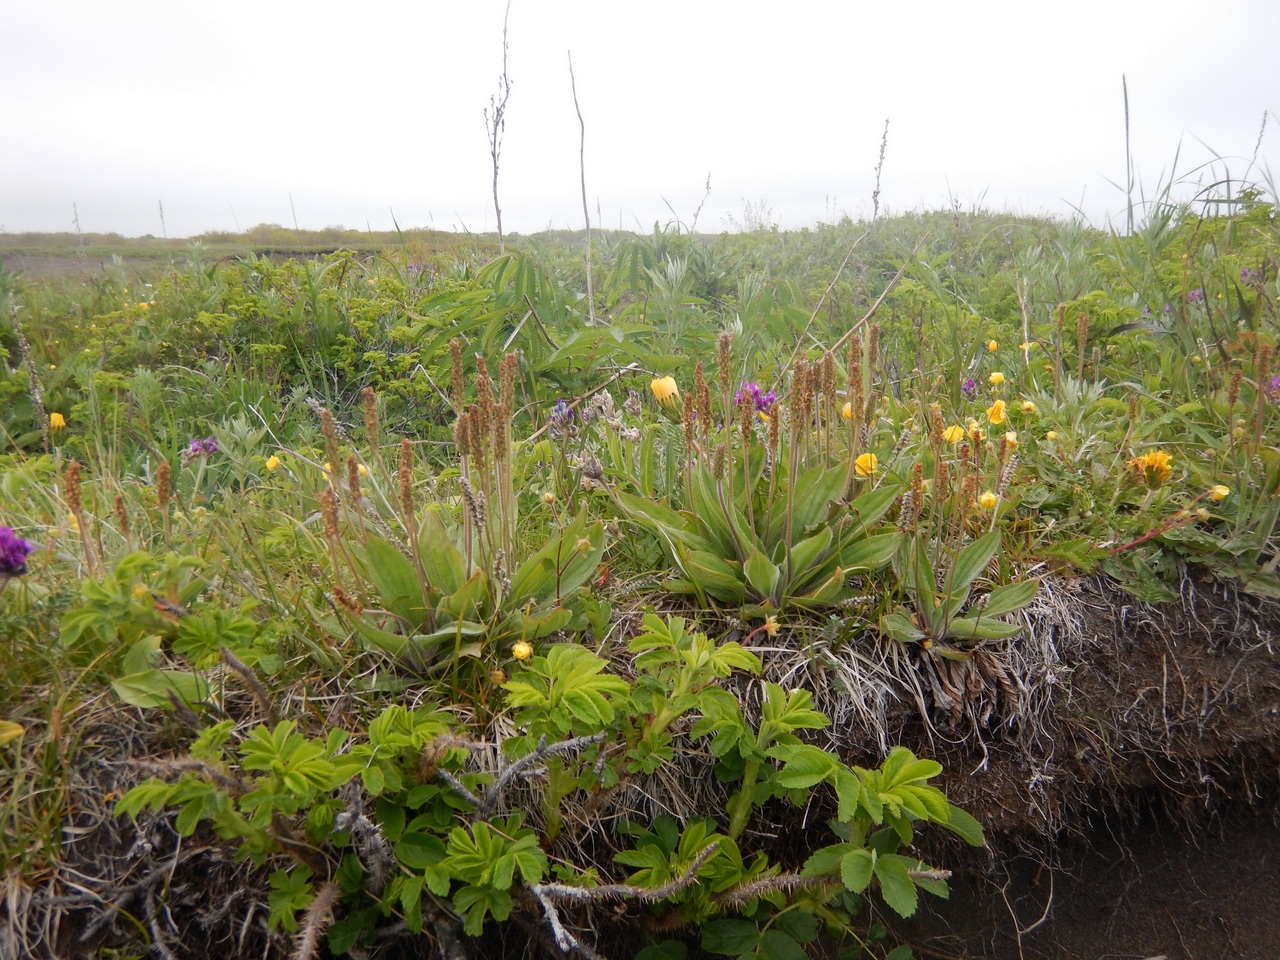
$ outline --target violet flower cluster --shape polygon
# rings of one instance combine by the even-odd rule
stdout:
[[[9,527],[0,526],[0,577],[22,576],[27,573],[26,558],[35,548],[35,544],[19,536]]]
[[[968,378],[963,381],[961,388],[961,392],[966,399],[972,399],[978,394],[976,381],[972,378]]]
[[[741,389],[735,394],[734,401],[735,405],[741,407],[745,399],[749,400],[754,406],[757,412],[768,412],[778,400],[776,391],[763,392],[756,381],[748,381],[743,383]]]

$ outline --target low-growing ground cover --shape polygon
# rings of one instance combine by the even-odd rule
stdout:
[[[942,949],[903,918],[946,914],[947,869],[970,843],[1084,830],[1088,817],[1155,796],[1214,803],[1275,795],[1277,406],[1275,352],[1280,244],[1274,207],[1249,196],[1226,217],[1163,210],[1129,238],[1072,225],[984,215],[921,215],[786,234],[612,236],[596,254],[589,310],[582,248],[569,237],[528,238],[506,254],[397,245],[371,256],[344,249],[313,261],[193,256],[141,276],[117,260],[80,279],[0,274],[0,631],[8,661],[0,682],[4,888],[0,948],[19,955],[439,955],[891,956]]]

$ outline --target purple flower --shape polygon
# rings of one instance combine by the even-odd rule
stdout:
[[[549,420],[549,427],[551,436],[558,439],[563,436],[574,436],[578,432],[574,422],[576,414],[564,399],[558,399],[553,406]]]
[[[1143,316],[1148,316],[1152,315],[1152,311],[1150,307],[1144,307],[1142,312]]]
[[[1187,297],[1187,302],[1195,304],[1203,302],[1205,298],[1204,291],[1198,287],[1190,292]]]
[[[1258,274],[1249,268],[1244,268],[1241,273],[1241,281],[1248,283],[1258,276]]]
[[[1172,312],[1172,305],[1166,304],[1163,309],[1163,313],[1167,315]]]
[[[35,550],[35,544],[16,535],[11,528],[0,526],[0,576],[19,576],[27,573],[26,556]]]
[[[1280,375],[1270,377],[1267,388],[1267,394],[1271,400],[1280,400]]]
[[[743,383],[739,391],[735,394],[734,401],[736,406],[742,406],[745,397],[751,402],[757,412],[767,412],[778,400],[776,391],[763,392],[756,381],[748,381]]]
[[[977,393],[977,386],[976,381],[972,378],[966,378],[962,384],[961,391],[965,398],[970,399],[974,398]]]

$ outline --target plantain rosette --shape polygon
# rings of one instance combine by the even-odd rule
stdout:
[[[794,608],[813,611],[832,607],[853,595],[849,577],[882,568],[892,557],[898,538],[895,532],[873,532],[902,489],[886,483],[848,502],[844,497],[849,475],[847,466],[818,466],[803,473],[792,483],[782,478],[766,479],[758,463],[754,463],[749,491],[742,482],[731,492],[729,482],[704,466],[696,466],[689,477],[687,492],[692,509],[684,511],[622,492],[614,492],[620,508],[633,520],[655,532],[679,575],[663,585],[673,592],[693,595],[704,605],[709,601],[741,607],[745,616],[765,616]]]
[[[459,656],[480,656],[484,648],[543,638],[567,626],[575,614],[568,601],[595,574],[606,546],[604,527],[600,521],[588,522],[585,510],[530,555],[506,578],[499,579],[477,562],[469,566],[436,507],[423,513],[419,539],[421,569],[397,547],[371,533],[359,558],[381,606],[345,616],[368,645],[422,670],[438,667]]]

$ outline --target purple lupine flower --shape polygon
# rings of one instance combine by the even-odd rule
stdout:
[[[1204,302],[1205,297],[1203,289],[1198,288],[1191,291],[1190,292],[1187,297],[1187,302],[1192,304]]]
[[[35,548],[35,544],[16,535],[12,528],[0,526],[0,576],[8,577],[27,574],[26,558]]]
[[[1170,304],[1166,304],[1163,309],[1163,313],[1167,315],[1172,313],[1172,307]]]
[[[187,453],[190,458],[212,454],[218,452],[218,446],[215,438],[211,436],[206,438],[193,438],[190,443]]]
[[[1241,271],[1241,281],[1247,283],[1253,281],[1258,275],[1256,272],[1246,267]]]
[[[557,438],[564,436],[574,436],[577,432],[577,428],[574,422],[576,414],[564,399],[558,399],[553,406],[549,420],[549,429],[552,437]]]
[[[745,398],[751,402],[757,412],[768,412],[776,404],[778,399],[776,391],[763,392],[756,381],[748,381],[743,383],[741,388],[735,395],[734,399],[735,405],[740,407],[743,403]]]
[[[968,378],[963,381],[961,389],[963,396],[968,399],[974,398],[977,393],[977,386],[976,381],[972,378]]]
[[[1267,394],[1271,400],[1280,400],[1280,375],[1270,377],[1267,388]]]

